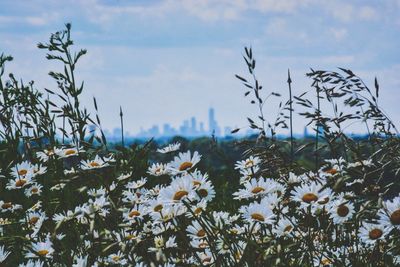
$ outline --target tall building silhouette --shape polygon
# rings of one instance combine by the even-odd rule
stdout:
[[[221,135],[221,131],[218,125],[216,120],[215,119],[215,115],[214,108],[210,108],[208,114],[209,114],[208,119],[209,117],[209,134],[213,134],[213,132],[216,136],[220,136]]]

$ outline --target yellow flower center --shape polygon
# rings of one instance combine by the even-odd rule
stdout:
[[[259,213],[253,213],[252,215],[251,213],[251,218],[255,220],[263,222],[265,219],[263,215]]]
[[[158,212],[162,210],[163,209],[163,205],[161,204],[159,204],[155,206],[153,210],[156,212]]]
[[[93,161],[88,164],[92,167],[99,167],[100,165],[100,164],[94,161]]]
[[[251,191],[254,195],[255,194],[265,191],[265,188],[257,186],[258,187],[253,188],[253,190]]]
[[[247,162],[246,160],[245,167],[246,168],[248,168],[254,166],[254,162],[252,160],[248,160]]]
[[[199,244],[199,248],[203,248],[203,249],[208,247],[208,244],[206,242],[202,242]]]
[[[203,188],[203,189],[198,190],[199,195],[204,198],[205,197],[209,196],[208,195],[208,191],[207,190]]]
[[[18,171],[18,174],[22,176],[26,175],[28,172],[28,170],[24,169],[22,169]]]
[[[135,217],[140,216],[141,213],[139,211],[133,210],[135,211],[131,211],[128,216],[131,218]]]
[[[34,187],[31,189],[31,193],[35,194],[39,192],[37,191],[39,191],[37,187]]]
[[[199,207],[195,209],[194,212],[195,215],[199,215],[203,210],[201,207]]]
[[[346,217],[349,213],[350,210],[349,209],[346,205],[340,205],[337,209],[337,214],[341,217]]]
[[[400,223],[400,209],[398,209],[392,213],[390,217],[390,219],[391,223],[395,225],[399,225]]]
[[[337,170],[335,168],[331,168],[325,171],[325,172],[330,174],[333,175],[337,173]]]
[[[120,257],[116,255],[112,257],[112,260],[115,262],[119,262],[120,258]]]
[[[284,229],[283,231],[286,232],[290,232],[293,228],[293,226],[291,225],[287,225]]]
[[[39,254],[39,256],[45,256],[50,252],[48,250],[45,249],[37,251],[37,254]]]
[[[189,169],[194,165],[190,162],[182,162],[184,163],[180,164],[179,169],[179,171],[184,171]]]
[[[206,234],[205,230],[201,229],[197,232],[197,236],[200,237],[204,237]]]
[[[6,202],[8,203],[3,203],[1,207],[3,208],[1,209],[7,209],[12,208],[12,203],[10,202]]]
[[[379,229],[374,229],[370,231],[369,234],[370,239],[375,240],[379,238],[383,235],[383,232]]]
[[[30,218],[29,223],[33,225],[37,223],[39,219],[39,217],[35,216],[34,216]]]
[[[182,199],[184,197],[188,195],[188,192],[186,191],[183,190],[176,192],[173,197],[173,200],[178,201]]]
[[[310,203],[315,201],[319,199],[318,198],[314,193],[307,193],[303,195],[302,200],[307,203]]]
[[[18,187],[23,187],[26,183],[27,182],[26,179],[19,179],[15,182],[15,186]]]
[[[72,149],[68,149],[65,151],[65,155],[69,156],[67,155],[73,155],[77,153],[76,150]]]

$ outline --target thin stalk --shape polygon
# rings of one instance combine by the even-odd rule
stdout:
[[[121,131],[121,141],[122,147],[125,147],[124,140],[124,131],[123,116],[122,108],[120,105],[120,115],[119,113],[120,117]]]
[[[318,120],[316,125],[316,129],[315,146],[315,169],[317,172],[319,164],[318,150],[319,132],[319,120]],[[320,95],[319,88],[318,86],[316,87],[317,93],[317,108],[318,116],[320,116]]]
[[[293,119],[292,96],[292,90],[291,85],[292,81],[290,75],[290,71],[288,68],[288,79],[287,81],[289,90],[290,116],[290,136],[291,154],[291,163],[290,161],[291,167],[294,159],[294,154],[293,135]]]

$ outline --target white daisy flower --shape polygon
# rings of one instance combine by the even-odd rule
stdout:
[[[378,214],[380,218],[380,223],[389,228],[396,228],[400,230],[400,196],[398,196],[391,200],[384,201],[383,204],[383,209],[380,210]]]
[[[240,169],[240,173],[241,175],[240,180],[240,184],[243,184],[248,181],[252,179],[253,178],[255,178],[255,174],[260,170],[259,166],[255,166],[252,168]]]
[[[241,169],[239,170],[248,169],[254,168],[257,166],[261,163],[261,161],[259,157],[255,157],[251,156],[249,158],[242,161],[237,161],[237,163],[235,165],[235,169]],[[254,173],[254,169],[253,170]]]
[[[201,225],[197,221],[193,221],[192,224],[187,227],[186,231],[188,232],[188,236],[194,239],[205,238],[207,234],[206,232]]]
[[[157,149],[157,152],[165,154],[166,153],[168,153],[176,151],[180,149],[181,144],[177,142],[176,143],[170,144],[160,149]]]
[[[24,192],[27,197],[30,197],[34,195],[39,195],[37,196],[41,195],[43,186],[37,183],[32,183],[30,187],[24,190],[26,191]]]
[[[173,180],[169,186],[160,190],[159,198],[161,201],[165,201],[167,203],[176,203],[180,202],[184,199],[187,198],[192,199],[195,195],[193,188],[193,184],[191,180],[182,178],[181,177]]]
[[[267,206],[257,202],[253,202],[247,206],[242,206],[240,209],[241,214],[242,212],[242,217],[247,221],[251,223],[255,223],[272,224],[274,221],[275,215]]]
[[[294,218],[291,220],[284,218],[283,218],[278,221],[278,222],[272,229],[272,231],[275,235],[280,237],[283,236],[288,236],[292,235],[292,231],[295,229],[295,225],[290,221],[296,222],[296,220]]]
[[[200,160],[201,159],[201,155],[196,151],[194,152],[192,157],[190,150],[185,153],[179,153],[179,155],[173,158],[175,159],[170,163],[169,164],[169,170],[174,174],[184,173],[184,172],[188,171],[194,167]]]
[[[54,250],[52,247],[52,243],[49,238],[49,236],[48,236],[45,241],[41,242],[32,243],[32,251],[27,253],[25,256],[28,258],[47,258],[51,259],[54,252]]]
[[[78,156],[80,152],[81,153],[85,151],[83,148],[84,147],[79,147],[75,146],[75,147],[55,149],[54,153],[60,158],[66,158],[76,156]]]
[[[108,263],[121,265],[125,265],[127,264],[127,260],[124,258],[124,254],[120,251],[117,252],[119,253],[115,253],[108,256]]]
[[[292,196],[292,200],[301,203],[301,207],[306,208],[310,205],[319,205],[317,204],[323,205],[327,203],[331,194],[331,190],[327,189],[322,190],[322,185],[319,184],[315,182],[311,182],[310,184],[304,184],[300,186],[295,187]]]
[[[204,266],[212,265],[214,262],[215,261],[211,252],[209,249],[205,249],[204,252],[196,252],[198,256],[200,259],[200,263],[203,267]]]
[[[195,192],[197,193],[197,199],[200,200],[204,200],[208,202],[212,200],[215,196],[216,193],[212,184],[210,181],[207,181],[203,183],[195,188]]]
[[[245,189],[241,189],[233,194],[235,196],[234,199],[243,199],[254,198],[256,197],[265,195],[271,192],[275,192],[278,188],[279,183],[271,179],[265,179],[261,177],[259,179],[253,178],[249,181],[245,183],[244,184]]]
[[[98,155],[97,154],[93,160],[88,160],[86,161],[82,160],[81,162],[82,166],[82,170],[86,170],[97,169],[109,166],[109,163],[103,159]]]
[[[362,227],[360,227],[358,235],[362,242],[370,246],[374,246],[378,240],[384,240],[385,237],[387,233],[387,229],[382,225],[381,224],[363,223]]]
[[[22,176],[19,178],[12,179],[7,183],[6,187],[8,190],[21,189],[29,185],[34,181],[30,175],[24,175],[26,176]]]
[[[125,180],[131,177],[132,176],[132,172],[131,172],[124,174],[124,173],[122,174],[118,177],[117,178],[118,182],[119,181]]]
[[[15,210],[22,209],[22,206],[18,204],[15,204],[11,202],[5,202],[2,200],[0,200],[0,212],[5,212],[9,211],[14,212]]]
[[[195,238],[197,239],[192,239],[190,242],[190,246],[194,248],[200,249],[204,249],[209,247],[209,244],[208,244],[206,239],[201,239]]]
[[[160,176],[165,175],[169,173],[168,170],[168,166],[167,164],[157,163],[153,163],[148,169],[147,173],[154,176]]]
[[[142,177],[140,180],[129,182],[126,186],[127,189],[136,189],[140,188],[146,184],[147,180],[147,178],[146,177]]]
[[[143,216],[146,215],[146,210],[144,206],[142,205],[136,205],[135,207],[123,213],[124,221],[129,222],[132,224],[137,223],[135,222],[139,221],[143,220]]]
[[[330,215],[330,217],[333,221],[334,224],[342,224],[352,218],[353,215],[355,211],[354,206],[354,204],[345,199],[341,196],[338,197],[338,198],[332,201],[328,204],[328,211]]]
[[[31,163],[27,161],[23,161],[23,162],[17,164],[12,168],[11,169],[11,175],[15,177],[16,178],[24,178],[28,176],[33,176],[34,172],[34,167]]]

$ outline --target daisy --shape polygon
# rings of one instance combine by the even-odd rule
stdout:
[[[176,151],[180,149],[181,144],[177,142],[176,143],[170,144],[160,149],[157,149],[157,152],[165,154],[166,153],[168,153]]]
[[[328,202],[331,191],[327,189],[322,190],[322,185],[319,184],[315,182],[311,182],[310,184],[304,184],[300,186],[295,187],[292,196],[292,200],[297,201],[295,202],[300,202],[302,208],[306,208],[311,205],[318,204],[325,204]]]
[[[176,178],[171,182],[170,186],[164,188],[160,191],[159,198],[161,201],[165,201],[167,203],[176,203],[180,202],[186,198],[192,199],[194,195],[193,186],[193,185],[192,181],[187,179],[181,178]]]
[[[125,180],[131,177],[132,176],[132,172],[128,173],[124,174],[125,173],[121,174],[118,178],[117,176],[117,179],[119,181]]]
[[[1,200],[0,201],[0,212],[5,212],[9,211],[14,212],[15,210],[22,209],[22,206],[18,204],[15,204],[11,202],[5,202]]]
[[[184,172],[188,171],[194,167],[200,160],[201,159],[201,155],[196,151],[194,152],[192,157],[190,150],[185,153],[179,153],[179,156],[174,157],[174,159],[169,165],[169,170],[174,174],[184,173]]]
[[[195,190],[197,194],[198,199],[200,200],[204,200],[208,202],[212,200],[215,196],[216,193],[212,184],[210,181],[206,181],[199,186],[197,186]]]
[[[247,221],[251,223],[257,223],[257,222],[266,224],[270,224],[274,222],[275,215],[273,213],[267,206],[257,202],[253,202],[247,206],[242,206],[240,209],[241,214],[242,212],[242,217]]]
[[[243,199],[254,198],[260,196],[262,196],[268,193],[273,192],[277,189],[278,185],[279,184],[275,181],[271,179],[265,179],[261,177],[260,178],[260,179],[253,178],[249,181],[245,183],[244,184],[245,189],[241,189],[233,194],[235,196],[234,199]]]
[[[240,169],[240,173],[241,175],[240,180],[240,184],[246,183],[245,182],[250,180],[251,178],[255,178],[255,174],[260,170],[259,166],[255,166],[252,168],[244,169]]]
[[[351,219],[355,211],[354,208],[354,204],[349,202],[341,196],[336,199],[328,204],[328,209],[330,216],[330,217],[333,221],[334,224],[341,224]]]
[[[49,238],[49,236],[48,236],[45,241],[41,242],[32,243],[32,251],[27,253],[25,256],[28,258],[47,258],[51,259],[54,252],[54,250],[52,247],[52,243]]]
[[[33,183],[33,180],[31,175],[24,175],[26,176],[22,176],[19,178],[12,179],[7,183],[6,188],[9,190],[17,189],[21,189]]]
[[[261,161],[259,157],[255,157],[251,156],[249,158],[244,160],[245,161],[237,161],[237,163],[235,165],[235,169],[241,169],[239,170],[246,169],[250,169],[255,167],[259,165]],[[254,168],[253,171],[254,173]]]
[[[192,238],[193,239],[198,239],[205,238],[207,234],[206,232],[201,225],[197,221],[193,221],[191,225],[188,226],[186,231],[188,232],[188,236]]]
[[[206,266],[211,265],[214,263],[214,259],[212,254],[210,250],[206,248],[204,252],[196,252],[198,256],[199,257],[201,262],[200,262],[202,266]]]
[[[115,253],[108,256],[108,263],[120,265],[125,265],[127,264],[127,260],[125,259],[123,253],[120,251],[117,252],[119,253]]]
[[[6,259],[11,253],[12,252],[6,251],[4,246],[0,246],[0,263],[3,263]]]
[[[106,161],[97,155],[96,156],[93,160],[84,161],[84,160],[81,161],[82,167],[80,167],[84,170],[98,169],[101,168],[109,166],[109,165],[108,161]]]
[[[207,239],[192,239],[190,242],[190,246],[194,248],[200,249],[204,249],[209,247],[209,245],[206,240]]]
[[[59,158],[66,158],[76,156],[80,155],[78,154],[85,151],[82,147],[75,146],[73,147],[67,148],[55,149],[55,151],[54,151],[57,156],[59,156]]]
[[[24,190],[26,191],[24,192],[27,197],[30,197],[34,195],[39,195],[37,196],[41,195],[43,186],[37,183],[32,183],[30,187]]]
[[[146,215],[146,210],[144,206],[142,205],[135,205],[137,206],[123,213],[124,221],[130,222],[132,224],[137,223],[135,222],[140,221],[142,220],[144,215]]]
[[[292,235],[292,231],[294,230],[295,226],[291,221],[285,218],[284,219],[280,219],[276,225],[272,228],[272,232],[277,236],[279,237],[283,236],[287,236]],[[295,219],[292,220],[295,221]]]
[[[383,210],[380,210],[378,214],[380,217],[380,223],[387,227],[392,229],[396,228],[400,230],[400,196],[398,196],[391,200],[384,201],[383,204]]]
[[[154,176],[160,176],[168,174],[168,167],[170,167],[166,164],[158,163],[153,163],[152,166],[149,167],[147,173]]]
[[[203,199],[202,200],[195,204],[190,206],[190,210],[192,211],[186,213],[186,216],[189,218],[201,216],[201,215],[206,209],[207,205],[207,201]]]
[[[370,246],[374,246],[377,241],[380,240],[384,240],[384,239],[386,235],[386,228],[382,225],[381,224],[363,223],[363,226],[361,227],[359,231],[359,235],[358,235],[362,242]]]
[[[127,189],[137,189],[145,185],[147,181],[147,178],[146,177],[142,177],[140,180],[129,182],[126,186]]]
[[[15,177],[16,178],[23,178],[27,176],[33,176],[34,171],[34,167],[31,163],[27,161],[23,161],[23,162],[17,164],[12,168],[11,169],[11,175]]]

